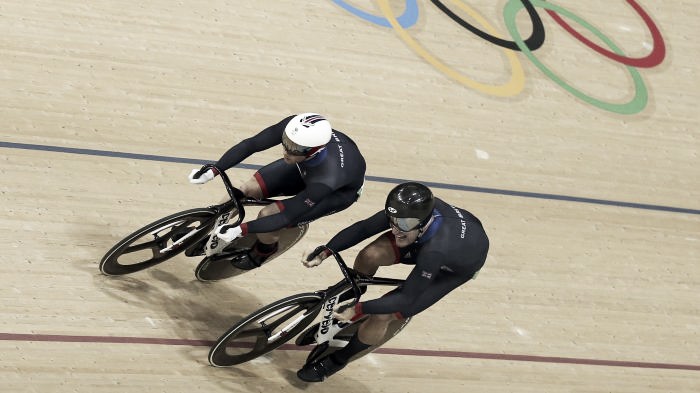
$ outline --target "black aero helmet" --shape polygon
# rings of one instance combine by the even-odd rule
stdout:
[[[426,224],[430,218],[435,204],[432,192],[429,188],[422,184],[414,182],[409,182],[400,184],[390,191],[387,197],[385,205],[385,213],[389,218],[391,225],[404,232],[413,230]]]

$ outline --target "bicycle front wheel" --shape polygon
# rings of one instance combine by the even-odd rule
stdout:
[[[293,338],[308,326],[320,312],[323,301],[322,295],[317,293],[304,293],[285,298],[260,309],[241,320],[219,338],[209,353],[209,362],[212,366],[221,367],[227,367],[246,362],[272,351]]]
[[[212,208],[201,208],[183,211],[160,219],[136,231],[119,242],[107,252],[101,261],[99,267],[101,272],[106,275],[121,275],[131,273],[145,269],[166,261],[194,244],[208,234],[214,228],[217,212]],[[186,239],[178,242],[185,237]]]

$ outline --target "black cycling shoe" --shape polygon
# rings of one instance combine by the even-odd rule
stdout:
[[[233,257],[230,262],[233,266],[239,269],[244,270],[251,270],[260,267],[262,264],[257,262],[254,257],[251,256],[252,251],[248,252],[244,252],[240,254]]]
[[[303,368],[297,371],[298,378],[306,382],[321,382],[338,371],[344,368],[348,363],[338,363],[332,359],[329,355],[313,362],[305,364]]]
[[[242,253],[238,255],[231,260],[231,264],[235,267],[245,270],[250,270],[259,267],[268,259],[277,252],[278,248],[278,244],[276,242],[273,247],[267,252],[263,254],[257,251],[255,245],[246,253]]]

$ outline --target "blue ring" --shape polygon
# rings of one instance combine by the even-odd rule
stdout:
[[[344,0],[333,0],[333,2],[353,14],[372,23],[385,27],[392,27],[389,21],[385,18],[370,14],[346,3]],[[404,13],[398,17],[396,19],[402,28],[408,28],[412,26],[417,22],[419,13],[418,11],[417,0],[406,0]]]

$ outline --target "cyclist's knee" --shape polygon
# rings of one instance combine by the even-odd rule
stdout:
[[[391,253],[386,248],[379,244],[373,243],[359,251],[354,263],[354,269],[362,273],[373,276],[380,266],[390,265],[394,263]]]
[[[385,335],[390,324],[394,317],[390,314],[371,314],[360,326],[358,331],[359,339],[364,343],[372,345],[379,343]]]
[[[268,216],[279,213],[280,211],[276,203],[273,203],[266,206],[260,210],[258,214],[258,218],[260,218]]]
[[[262,199],[263,197],[262,188],[254,176],[240,186],[240,190],[241,190],[243,194],[249,197],[257,199]]]
[[[392,321],[398,318],[395,314],[371,314],[369,318],[373,323],[380,324],[388,324]]]

